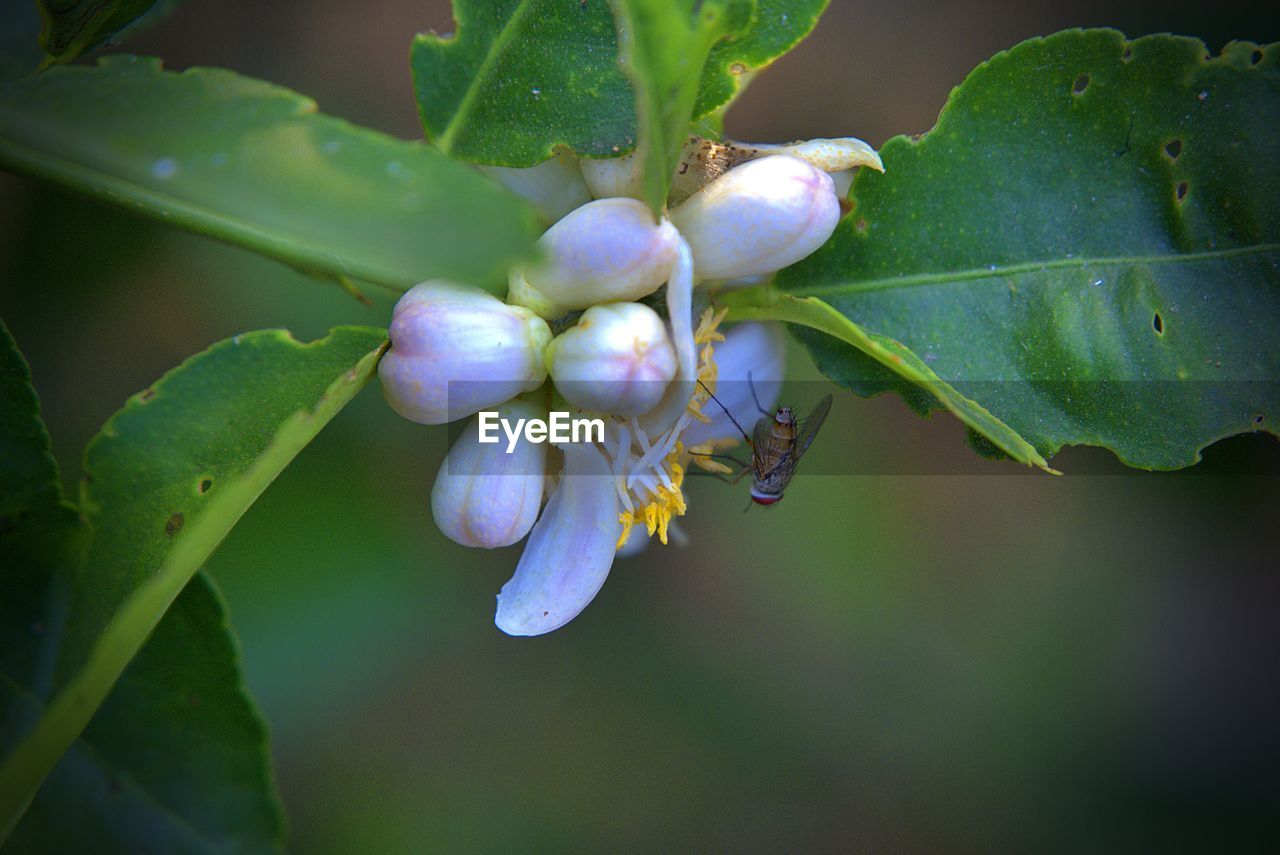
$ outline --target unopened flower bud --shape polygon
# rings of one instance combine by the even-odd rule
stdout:
[[[604,159],[581,159],[580,164],[581,173],[593,198],[626,197],[639,198],[643,190],[642,183],[641,161],[633,151],[621,157]]]
[[[742,163],[699,191],[672,212],[672,220],[692,249],[695,274],[699,279],[731,279],[768,273],[788,266],[811,254],[829,238],[839,220],[840,208],[831,177],[806,162],[791,156],[775,155]]]
[[[478,420],[473,420],[451,448],[437,475],[431,494],[432,513],[437,526],[450,539],[465,546],[495,548],[514,544],[528,533],[538,517],[545,482],[546,444],[528,442],[522,435],[508,452],[508,438],[499,431],[498,442],[481,443]],[[499,417],[514,425],[521,419],[547,419],[546,409],[519,399],[514,399],[496,408]]]
[[[439,424],[468,416],[539,386],[547,377],[542,353],[552,336],[546,322],[527,309],[508,305],[485,291],[440,280],[430,280],[408,290],[395,307],[390,328],[391,347],[378,365],[385,399],[398,413],[414,421],[427,424]]]
[[[527,307],[544,317],[557,317],[567,312],[603,302],[636,300],[653,292],[667,280],[674,262],[679,235],[669,221],[658,223],[645,203],[631,198],[598,199],[573,211],[550,228],[537,243],[545,256],[541,263],[512,268],[508,301]]]
[[[508,189],[533,203],[548,223],[553,223],[593,198],[574,155],[567,152],[562,152],[532,167],[516,168],[493,166],[480,166],[481,170],[495,179]]]
[[[677,369],[676,355],[662,320],[650,307],[635,303],[612,303],[590,307],[576,325],[557,337],[548,348],[545,355],[548,371],[561,394],[571,403],[585,410],[632,416],[647,412],[658,404]]]

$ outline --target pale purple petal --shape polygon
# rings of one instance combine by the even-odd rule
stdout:
[[[603,454],[592,444],[565,445],[565,462],[559,485],[533,529],[514,575],[500,591],[495,620],[498,628],[510,635],[527,636],[538,635],[555,630],[571,620],[593,599],[603,584],[615,557],[615,546],[621,529],[618,500],[609,466]]]

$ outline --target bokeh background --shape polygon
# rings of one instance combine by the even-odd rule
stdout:
[[[399,420],[371,387],[273,486],[209,562],[242,643],[246,680],[266,716],[296,852],[487,850],[519,848],[942,851],[1219,848],[1273,837],[1280,753],[1275,525],[1279,442],[1263,434],[1217,444],[1199,469],[1177,474],[1128,473],[1103,451],[1071,448],[1055,459],[1066,477],[1036,475],[974,458],[953,418],[917,419],[894,397],[865,401],[842,393],[811,457],[818,472],[849,450],[905,464],[892,476],[802,476],[779,507],[743,515],[744,492],[704,478],[691,486],[688,547],[657,548],[616,566],[599,598],[568,627],[544,639],[507,639],[492,626],[493,597],[514,566],[519,548],[486,553],[453,545],[434,530],[426,502],[447,432]],[[75,486],[81,447],[125,399],[186,357],[237,331],[283,326],[308,339],[339,323],[385,324],[392,304],[382,297],[372,309],[270,261],[8,176],[0,176],[0,311],[28,355],[67,484]],[[1167,31],[1202,36],[1214,51],[1234,37],[1270,42],[1280,33],[1258,4],[1075,2],[834,2],[812,38],[755,82],[727,120],[731,136],[763,141],[855,133],[878,145],[895,133],[925,131],[969,68],[1019,40],[1071,26],[1115,25],[1131,35]],[[163,56],[171,68],[217,64],[305,91],[327,111],[408,138],[420,135],[406,63],[412,33],[453,28],[447,3],[399,0],[372,4],[190,0],[128,47]],[[796,400],[814,398],[820,378],[798,348],[790,360]]]

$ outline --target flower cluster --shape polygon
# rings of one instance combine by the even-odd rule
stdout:
[[[437,475],[430,499],[434,519],[444,534],[462,545],[496,549],[528,538],[514,575],[498,596],[496,624],[510,635],[537,635],[556,629],[575,617],[598,592],[617,556],[636,552],[655,534],[664,545],[677,533],[672,521],[686,512],[683,480],[690,461],[724,470],[705,455],[739,438],[727,414],[706,404],[718,380],[752,381],[766,407],[777,397],[784,349],[778,329],[748,322],[722,333],[723,313],[707,307],[695,313],[695,286],[757,280],[810,254],[829,238],[841,214],[833,175],[857,165],[881,166],[873,151],[858,140],[817,141],[785,147],[732,147],[736,163],[708,156],[709,142],[690,140],[676,204],[660,219],[637,198],[636,158],[581,162],[563,155],[530,170],[489,169],[499,181],[538,204],[553,224],[540,239],[538,261],[511,270],[506,300],[472,287],[433,279],[409,289],[396,306],[390,328],[391,347],[378,367],[386,400],[401,415],[424,424],[440,424],[495,410],[506,421],[545,419],[552,409],[597,417],[606,425],[603,438],[546,445],[515,436],[510,444],[482,442],[476,417],[454,444]],[[755,411],[755,402],[729,393],[724,405],[742,420]]]

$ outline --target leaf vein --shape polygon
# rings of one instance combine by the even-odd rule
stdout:
[[[832,282],[789,288],[787,292],[800,296],[817,296],[850,294],[990,279],[999,279],[1021,274],[1048,270],[1129,265],[1164,265],[1190,263],[1280,252],[1280,243],[1267,243],[1237,248],[1162,256],[1138,256],[1088,257],[1027,262],[1009,265],[963,270],[916,274],[863,280]]]

